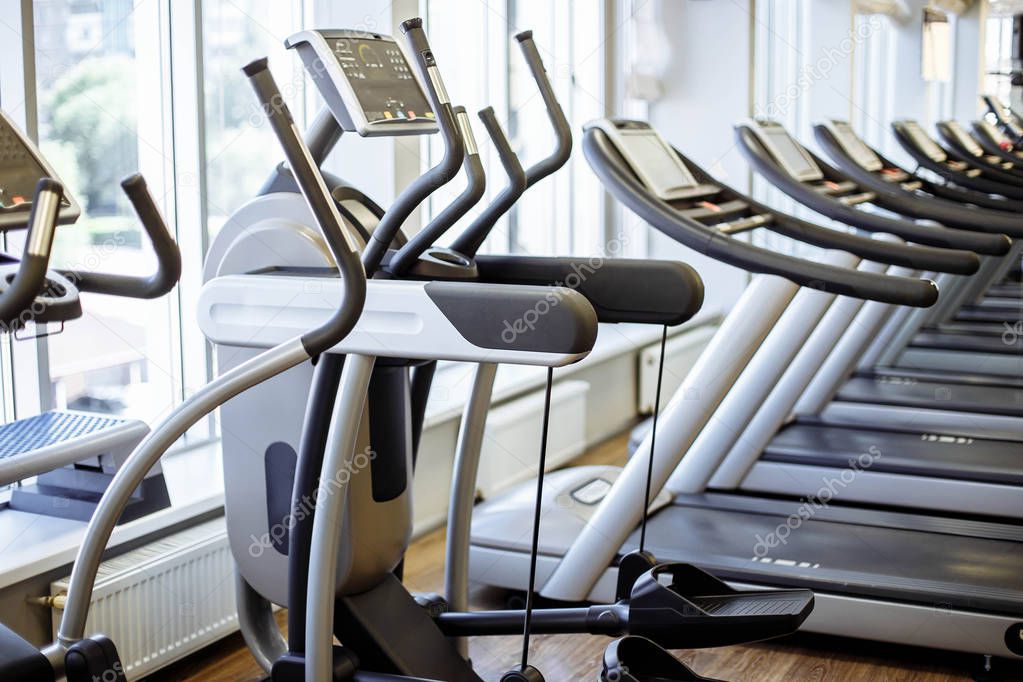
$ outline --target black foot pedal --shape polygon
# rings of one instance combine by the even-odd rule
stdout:
[[[637,580],[644,574],[657,566],[656,558],[649,552],[637,550],[624,555],[618,564],[618,577],[616,591],[616,601],[628,599]]]
[[[666,649],[715,647],[764,640],[795,632],[812,611],[814,600],[812,591],[804,589],[739,591],[694,566],[678,563],[660,564],[636,580],[629,602],[628,633],[647,637]]]
[[[70,647],[65,655],[65,662],[66,674],[68,682],[92,682],[97,679],[112,682],[127,682],[127,678],[121,661],[114,645],[110,639],[102,635],[94,635],[93,637],[79,641]]]
[[[651,640],[642,637],[628,636],[612,642],[605,651],[600,682],[722,682],[698,675],[687,666]]]

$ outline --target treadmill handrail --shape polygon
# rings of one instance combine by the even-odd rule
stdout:
[[[737,141],[741,150],[754,169],[774,185],[801,203],[828,217],[864,230],[889,233],[915,243],[944,248],[964,249],[981,253],[1004,253],[1004,239],[993,238],[987,234],[980,234],[939,226],[924,226],[907,220],[889,217],[853,208],[813,190],[783,170],[763,147],[746,125],[738,125],[735,129]],[[819,158],[813,155],[827,175],[844,179],[851,179]]]
[[[858,164],[844,149],[825,124],[814,125],[815,139],[833,161],[852,179],[878,193],[877,204],[887,209],[906,215],[939,221],[946,226],[980,232],[1003,233],[1011,237],[1023,237],[1023,219],[1013,211],[1023,209],[1023,202],[998,198],[967,188],[938,184],[902,167],[873,148],[867,145],[881,160],[885,169],[897,169],[921,184],[921,190],[934,196],[923,201],[911,192],[878,177]]]
[[[671,238],[700,253],[751,272],[777,275],[804,286],[809,286],[833,293],[917,307],[930,307],[937,299],[937,289],[932,281],[870,274],[834,267],[757,247],[707,227],[681,215],[668,204],[652,195],[642,183],[617,158],[617,153],[606,134],[597,127],[587,129],[583,138],[583,151],[591,167],[611,194],[645,221]]]
[[[903,148],[914,160],[917,164],[957,184],[982,191],[1000,195],[1017,200],[1023,199],[1023,186],[1016,186],[987,178],[984,172],[973,164],[969,164],[971,168],[981,171],[981,175],[973,178],[966,176],[965,172],[953,170],[942,164],[934,161],[919,149],[905,129],[905,121],[893,121],[891,127],[896,139]]]

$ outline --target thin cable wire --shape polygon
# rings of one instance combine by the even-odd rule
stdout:
[[[641,527],[639,549],[642,553],[645,549],[645,545],[648,515],[650,503],[655,446],[664,366],[665,360],[666,340],[668,328],[666,324],[663,328],[660,349],[660,356],[655,397],[655,401],[651,431],[651,443],[649,455]]]
[[[528,659],[536,573],[539,534],[542,504],[542,497],[547,448],[553,377],[553,368],[548,367],[540,451],[534,514],[529,576],[526,598],[521,669],[525,670],[528,665]]]

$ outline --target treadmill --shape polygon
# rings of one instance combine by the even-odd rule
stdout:
[[[800,413],[817,414],[830,423],[851,423],[873,428],[950,430],[959,434],[1013,440],[1023,439],[1023,404],[1018,372],[1013,374],[1022,357],[999,338],[980,338],[986,345],[957,348],[945,353],[952,358],[951,367],[934,366],[901,357],[897,365],[882,355],[903,348],[928,318],[927,312],[865,309],[840,347],[835,349],[800,405]],[[862,207],[893,208],[909,205],[920,214],[920,200],[895,190],[875,191],[829,165],[793,139],[781,125],[772,121],[752,121],[736,126],[738,145],[757,172],[795,199],[826,216],[864,230],[876,224],[881,217]],[[972,239],[985,238],[994,243],[981,245],[988,255],[1006,253],[1010,242],[1003,236],[913,224],[920,229],[940,229],[942,233]],[[966,226],[978,223],[978,210],[951,204],[940,208],[946,224]],[[984,212],[984,226],[1014,227],[1019,233],[1018,217]],[[955,288],[965,286],[969,280],[959,282],[939,276],[939,288],[947,284],[942,297],[953,297]],[[867,362],[861,363],[862,371],[842,384],[866,352]],[[790,160],[802,159],[802,167],[796,167]]]
[[[1002,130],[989,121],[981,119],[971,122],[972,137],[988,155],[998,157],[1015,165],[1023,165],[1023,154]]]
[[[992,209],[1013,214],[1008,220],[1005,215],[984,213],[984,222],[997,221],[1000,228],[1012,237],[1017,235],[1018,216],[1023,213],[1023,202],[990,195],[979,191],[932,182],[929,178],[899,166],[859,138],[848,123],[841,121],[830,121],[813,126],[817,142],[843,171],[860,183],[878,190],[916,197],[924,200],[896,204],[890,208],[894,211],[920,218],[947,220],[948,211],[961,212],[965,209],[957,204],[965,204],[982,209]],[[973,287],[974,293],[980,294],[992,291],[991,287],[1001,286],[998,282],[1019,267],[1019,254],[1023,245],[1017,242],[1003,265],[989,276],[990,284],[983,280]],[[996,294],[1019,298],[1018,281]],[[969,310],[954,309],[967,322],[971,316]],[[977,223],[977,213],[967,208],[968,214]],[[1003,325],[997,324],[998,333],[1004,331]],[[981,122],[985,127],[993,129],[987,122]],[[970,331],[983,330],[975,325]],[[1006,320],[998,319],[989,321],[999,323]]]
[[[982,95],[981,99],[988,111],[995,120],[998,126],[1012,141],[1015,146],[1023,143],[1023,121],[1019,117],[1011,108],[1004,105],[999,99],[992,95]]]
[[[1023,657],[1023,530],[1011,523],[973,520],[904,510],[893,503],[870,508],[779,496],[768,497],[706,487],[729,448],[693,450],[696,439],[731,432],[734,440],[743,426],[722,410],[727,404],[757,407],[801,353],[798,337],[825,333],[833,316],[856,314],[848,309],[884,303],[851,299],[825,290],[798,287],[780,277],[756,276],[661,416],[656,430],[624,467],[583,467],[547,474],[537,576],[541,596],[564,601],[598,600],[614,595],[621,557],[639,548],[644,489],[671,494],[671,502],[656,502],[645,530],[645,548],[660,560],[689,561],[736,585],[770,587],[807,586],[815,591],[815,609],[802,628],[809,631],[1013,658]],[[654,169],[682,161],[701,184],[714,180],[680,154],[647,160],[641,155],[660,148],[625,146],[602,125],[587,126],[582,143],[588,162],[612,195],[650,224],[669,234],[683,234],[691,228],[687,210],[660,198],[635,168]],[[526,585],[532,482],[476,507],[470,551],[473,581],[520,590]],[[721,237],[705,239],[710,256],[734,262],[734,241]],[[615,126],[642,126],[646,124],[614,121]],[[872,272],[877,264],[866,263],[858,267]]]
[[[1020,378],[1006,378],[999,389],[977,377],[935,372],[899,374],[899,369],[873,370],[868,351],[873,347],[887,349],[893,340],[884,330],[901,331],[898,317],[878,306],[863,306],[858,310],[828,315],[756,414],[734,407],[726,411],[732,423],[746,424],[742,437],[732,442],[729,434],[701,435],[687,456],[706,457],[700,450],[731,448],[710,482],[711,488],[748,490],[756,493],[812,496],[823,480],[841,481],[841,501],[881,505],[897,499],[901,507],[943,511],[954,498],[961,513],[1023,519],[1023,446],[998,431],[987,433],[976,426],[976,416],[949,414],[960,408],[977,411],[964,397],[972,394],[1019,395],[1023,390]],[[817,129],[825,147],[840,139],[850,154],[858,152],[865,162],[870,148],[859,145],[845,122],[833,122]],[[891,408],[877,407],[876,402],[939,410],[945,414],[927,425],[917,424],[908,408],[902,420],[871,420],[864,415],[884,415]],[[772,162],[758,137],[744,143],[765,169]],[[775,125],[769,124],[774,145],[802,149]],[[841,480],[851,465],[856,467],[856,476]],[[888,186],[891,180],[876,178],[871,182]],[[860,372],[849,382],[845,380],[859,366]],[[935,405],[942,390],[948,393]],[[789,333],[779,327],[775,333]]]
[[[946,181],[958,186],[1019,201],[1023,199],[1023,183],[1019,183],[1015,178],[983,168],[971,162],[950,158],[948,154],[934,139],[929,136],[919,123],[913,120],[898,120],[891,123],[895,138],[903,148],[919,166],[932,172]]]
[[[1016,198],[1023,196],[1023,180],[1015,177],[997,173],[987,168],[965,162],[950,160],[944,149],[928,135],[916,122],[902,121],[891,124],[900,145],[923,167],[939,175],[950,182],[984,192],[988,192]],[[962,314],[972,320],[1014,323],[1019,320],[1022,312],[1018,296],[1011,300],[989,301],[963,309]]]
[[[1023,159],[1009,160],[997,154],[990,154],[980,144],[957,120],[944,120],[937,123],[935,127],[939,138],[939,144],[949,156],[977,167],[994,177],[999,178],[1008,183],[1023,183],[1023,170],[1019,167],[1023,163]]]
[[[843,171],[860,183],[882,192],[891,192],[906,198],[917,198],[906,206],[904,201],[890,208],[920,218],[944,219],[948,211],[963,211],[956,203],[967,203],[976,208],[1023,212],[1023,202],[999,199],[977,191],[938,184],[900,167],[860,139],[845,121],[831,121],[814,126],[814,132],[817,142]],[[925,329],[928,335],[919,337],[919,345],[938,349],[961,344],[970,344],[977,334],[1002,337],[1013,316],[985,320],[982,299],[991,296],[1019,300],[1019,283],[1011,283],[1003,289],[1000,283],[1018,264],[1023,243],[1016,240],[1011,251],[1002,262],[989,261],[980,275],[956,297],[938,307]],[[978,216],[984,216],[984,223],[996,219],[1009,235],[1017,235],[1018,212],[1008,218],[1003,214],[981,213],[968,209],[976,224]],[[977,340],[979,352],[986,343],[990,352],[1007,352],[1006,344],[991,345],[989,340]],[[957,333],[961,336],[943,339],[935,333]]]

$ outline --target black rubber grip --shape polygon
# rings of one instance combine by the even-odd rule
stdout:
[[[328,320],[315,329],[303,334],[301,341],[306,351],[312,358],[339,343],[351,331],[362,312],[366,293],[366,278],[359,256],[346,237],[345,230],[318,168],[313,163],[307,147],[295,128],[291,114],[269,68],[253,68],[251,74],[246,70],[251,85],[281,146],[293,175],[330,251],[338,266],[344,291],[339,301],[338,308]]]
[[[490,203],[452,244],[454,250],[466,255],[475,254],[489,235],[496,223],[514,204],[527,188],[526,174],[521,164],[501,126],[492,107],[487,107],[478,113],[497,151],[508,179],[508,184],[496,198]]]
[[[466,178],[466,188],[426,226],[395,253],[388,265],[388,269],[392,276],[398,277],[407,272],[416,262],[425,250],[435,243],[438,239],[471,209],[484,195],[486,187],[486,178],[482,162],[478,154],[465,154],[463,167]],[[461,106],[453,108],[456,114],[466,112]]]
[[[480,281],[499,284],[522,284],[544,286],[565,286],[579,291],[592,304],[600,322],[609,323],[625,322],[664,325],[677,325],[690,319],[699,311],[704,299],[704,285],[699,275],[691,266],[680,262],[659,260],[524,256],[508,255],[483,255],[476,258]]]

